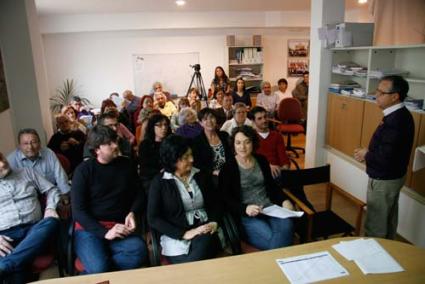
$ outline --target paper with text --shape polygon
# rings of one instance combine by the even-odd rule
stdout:
[[[327,251],[323,251],[317,253],[309,254],[286,258],[276,260],[280,268],[291,283],[311,283],[350,275],[348,271],[336,261],[334,257]]]

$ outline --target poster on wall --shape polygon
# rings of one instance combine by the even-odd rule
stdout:
[[[288,42],[288,56],[291,57],[308,57],[309,53],[309,40],[305,39],[289,39]]]
[[[308,71],[309,67],[309,60],[304,58],[292,58],[288,59],[288,65],[287,63],[288,69],[288,77],[302,77],[305,72]]]
[[[0,113],[4,111],[9,108],[9,103],[6,85],[5,75],[3,65],[1,50],[0,51]]]

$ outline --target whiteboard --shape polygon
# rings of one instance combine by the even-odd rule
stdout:
[[[153,92],[152,87],[153,83],[157,81],[161,82],[163,86],[163,90],[179,96],[185,96],[191,81],[194,71],[194,69],[190,67],[190,65],[199,64],[199,55],[198,51],[193,53],[156,54],[133,54],[132,56],[134,73],[135,87],[135,92],[137,96],[142,96]]]

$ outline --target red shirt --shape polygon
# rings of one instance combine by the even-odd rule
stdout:
[[[259,147],[257,153],[265,156],[269,163],[273,165],[277,165],[281,167],[284,165],[289,165],[290,163],[288,157],[286,153],[286,149],[283,138],[277,131],[270,130],[269,135],[264,139],[262,136],[258,135],[259,139]]]

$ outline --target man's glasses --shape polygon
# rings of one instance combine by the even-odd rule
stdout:
[[[388,95],[389,94],[394,94],[394,93],[393,91],[385,92],[381,90],[377,89],[376,90],[375,92],[376,96]]]

